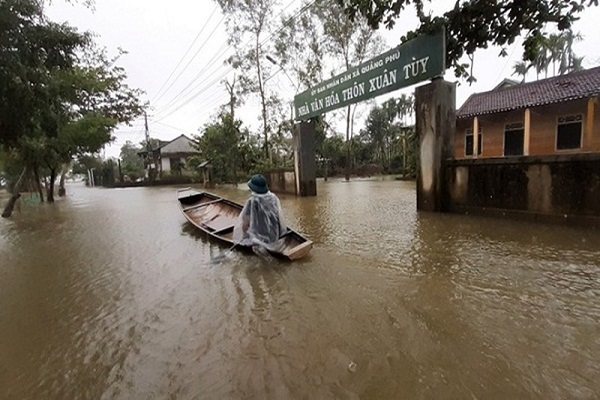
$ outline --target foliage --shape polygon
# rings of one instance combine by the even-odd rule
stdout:
[[[535,59],[531,62],[521,61],[516,62],[513,67],[514,74],[523,77],[523,82],[528,71],[533,68],[536,72],[539,80],[539,76],[542,71],[547,78],[551,66],[551,76],[562,75],[583,69],[582,66],[583,57],[578,57],[573,50],[573,44],[583,39],[579,33],[574,34],[572,29],[568,29],[558,34],[554,33],[544,37],[539,41]]]
[[[15,146],[20,138],[34,129],[37,124],[47,121],[53,110],[47,109],[51,98],[51,90],[55,88],[53,79],[58,72],[72,68],[77,62],[77,51],[89,45],[90,39],[87,34],[80,34],[70,27],[46,21],[43,16],[43,11],[38,2],[31,0],[2,0],[0,4],[0,43],[0,143],[9,146]]]
[[[241,135],[240,132],[241,121],[234,121],[229,113],[219,115],[217,121],[207,124],[203,130],[201,136],[196,137],[198,144],[198,150],[202,153],[200,157],[193,157],[190,162],[191,167],[197,167],[202,161],[209,161],[213,170],[213,178],[218,182],[237,182],[237,171],[239,164]]]
[[[282,27],[275,38],[274,52],[282,71],[286,74],[291,73],[296,79],[289,77],[292,84],[298,93],[302,88],[307,89],[322,81],[324,49],[320,35],[315,34],[318,30],[318,24],[319,20],[309,13],[303,12],[298,12],[296,18],[285,16],[281,16],[281,23]],[[312,4],[303,4],[301,11],[313,5]]]
[[[127,123],[141,113],[142,107],[137,98],[142,92],[128,87],[124,70],[116,64],[118,58],[109,59],[105,50],[96,48],[90,33],[81,33],[66,24],[57,24],[50,21],[44,15],[42,3],[34,0],[3,0],[0,4],[0,28],[4,32],[0,39],[0,144],[17,151],[20,161],[38,178],[40,173],[49,178],[48,200],[53,201],[54,182],[63,164],[69,164],[75,156],[96,153],[112,140],[111,131],[120,123]]]
[[[121,172],[124,176],[126,175],[130,180],[135,181],[139,178],[144,178],[144,166],[143,161],[139,154],[137,154],[143,150],[142,146],[137,146],[128,140],[121,148],[120,152],[121,168]]]
[[[99,170],[102,166],[102,161],[99,157],[95,156],[87,155],[82,155],[77,158],[73,164],[72,170],[73,174],[81,174],[87,176],[88,170],[94,169]]]
[[[506,56],[505,46],[512,44],[517,37],[522,35],[526,38],[523,43],[523,60],[530,62],[536,60],[540,51],[540,43],[544,38],[544,30],[547,24],[554,24],[560,32],[569,29],[586,7],[598,6],[598,0],[575,0],[571,1],[555,0],[526,1],[518,0],[496,1],[480,0],[456,1],[455,5],[440,16],[433,16],[425,12],[424,7],[426,2],[422,0],[337,0],[338,4],[342,5],[351,18],[356,18],[360,15],[366,17],[372,27],[377,27],[383,23],[389,28],[393,27],[396,19],[405,11],[408,6],[413,6],[420,21],[419,27],[401,38],[403,42],[425,33],[445,28],[446,34],[447,65],[454,68],[456,76],[474,79],[467,71],[469,64],[460,62],[464,55],[473,55],[476,49],[486,48],[490,45],[501,46],[501,55]]]
[[[254,94],[259,97],[261,104],[261,119],[264,142],[264,152],[266,157],[270,159],[269,135],[273,127],[269,112],[274,107],[281,101],[272,92],[270,95],[265,83],[272,76],[270,63],[266,61],[266,56],[272,52],[270,43],[265,40],[270,28],[273,24],[273,10],[278,4],[277,0],[217,0],[227,18],[227,26],[229,33],[229,41],[235,48],[236,54],[228,60],[233,67],[241,71],[239,82],[242,94]]]

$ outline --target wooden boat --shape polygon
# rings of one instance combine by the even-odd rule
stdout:
[[[188,221],[196,227],[222,243],[233,246],[233,230],[243,206],[237,203],[207,192],[200,192],[191,188],[177,190],[177,197],[180,209]],[[312,248],[312,242],[288,227],[287,232],[280,238],[284,240],[281,252],[269,251],[273,256],[290,260],[297,260],[307,255]],[[246,250],[251,250],[251,247],[237,245],[235,249]]]

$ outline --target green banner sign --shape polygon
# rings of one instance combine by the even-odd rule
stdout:
[[[445,35],[443,30],[436,34],[420,36],[326,81],[295,96],[294,100],[296,120],[305,120],[342,107],[378,96],[444,74],[445,68]]]

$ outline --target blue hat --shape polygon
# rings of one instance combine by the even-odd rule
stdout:
[[[254,192],[260,194],[264,194],[268,192],[268,187],[266,178],[262,175],[258,174],[252,177],[247,183],[249,188]]]

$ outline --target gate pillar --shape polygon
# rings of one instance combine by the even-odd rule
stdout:
[[[316,196],[316,168],[315,145],[315,120],[309,120],[303,121],[294,125],[293,133],[294,153],[294,166],[296,185],[296,196]]]
[[[456,85],[439,78],[426,85],[417,87],[415,91],[416,128],[420,149],[417,178],[417,211],[428,211],[443,212],[448,210],[449,198],[447,178],[445,174],[444,161],[454,157],[454,144],[456,121]]]

